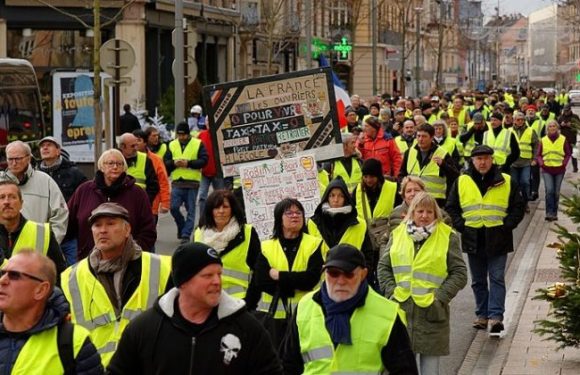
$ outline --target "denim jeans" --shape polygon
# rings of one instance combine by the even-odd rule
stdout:
[[[439,374],[440,360],[440,356],[433,356],[420,354],[416,354],[416,358],[417,366],[420,375],[429,375],[433,374],[437,375]]]
[[[537,195],[539,190],[540,180],[540,167],[537,165],[531,167],[531,180],[532,178],[531,187],[531,192],[536,194],[537,197]]]
[[[505,278],[505,271],[507,255],[502,255],[490,257],[484,255],[474,254],[468,254],[468,262],[472,278],[472,282],[471,286],[475,296],[476,308],[475,312],[477,317],[490,319],[503,320],[503,315],[505,311],[505,299],[506,295]],[[489,287],[488,284],[488,277],[489,279]]]
[[[564,173],[556,175],[553,175],[548,173],[542,172],[545,188],[546,212],[546,216],[557,217],[558,207],[560,192],[560,188],[564,177]]]
[[[69,240],[63,241],[60,246],[60,247],[65,258],[66,262],[68,266],[75,264],[77,261],[77,251],[78,243],[77,239],[71,239]]]
[[[179,188],[173,187],[171,193],[171,199],[170,212],[176,223],[178,231],[178,236],[181,238],[190,238],[193,231],[195,216],[195,211],[196,207],[195,205],[198,192],[198,189],[188,188]],[[186,218],[182,216],[180,209],[183,204],[187,212]]]
[[[531,166],[517,167],[512,166],[510,173],[512,179],[516,181],[521,191],[526,202],[530,200],[530,178]]]
[[[205,205],[209,192],[210,183],[212,185],[214,190],[219,189],[224,189],[224,180],[221,178],[216,176],[212,177],[202,176],[202,179],[200,183],[198,203],[199,207],[200,218],[202,216],[205,208]]]

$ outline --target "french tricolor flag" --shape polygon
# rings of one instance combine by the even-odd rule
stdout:
[[[338,112],[339,125],[341,129],[345,128],[347,124],[345,113],[346,108],[351,105],[350,97],[344,88],[342,83],[337,76],[334,71],[331,72],[333,80],[335,95],[337,112]],[[325,67],[330,66],[329,62],[324,55],[320,55],[319,60],[319,67]]]

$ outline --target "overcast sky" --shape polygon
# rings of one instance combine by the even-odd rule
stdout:
[[[500,14],[504,15],[514,13],[520,13],[526,16],[531,12],[554,3],[553,0],[499,0],[500,5]],[[497,8],[498,0],[482,0],[482,9],[485,15],[488,16],[495,15],[495,6]]]

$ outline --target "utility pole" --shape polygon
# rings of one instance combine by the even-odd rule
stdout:
[[[377,96],[377,34],[377,0],[372,0],[371,5],[372,3],[371,12],[372,12],[371,17],[371,24],[372,32],[371,30],[372,46],[372,92],[373,96]]]
[[[302,18],[306,20],[305,40],[306,46],[306,66],[309,70],[312,66],[312,23],[309,18],[312,13],[312,0],[305,0],[305,15],[309,16]]]
[[[498,0],[497,5],[497,15],[496,13],[497,19],[496,44],[496,61],[495,63],[496,67],[495,71],[496,75],[496,80],[495,85],[499,87],[500,78],[499,74],[500,66],[500,16],[500,0]]]
[[[94,110],[95,124],[94,165],[94,171],[98,171],[98,166],[97,162],[102,153],[102,132],[103,128],[102,119],[101,96],[102,91],[100,74],[101,70],[100,65],[101,29],[100,14],[100,0],[95,0],[93,6],[93,14],[94,24],[93,28],[94,32],[93,57],[93,62],[94,78],[93,82],[94,90]]]
[[[175,66],[174,89],[174,98],[175,102],[174,111],[174,121],[176,125],[184,119],[184,101],[185,97],[184,82],[184,41],[183,18],[183,0],[175,0],[175,44],[174,49],[175,53],[174,68]]]
[[[444,28],[444,24],[443,24],[445,17],[444,18],[445,10],[445,4],[444,0],[438,0],[440,8],[439,10],[438,41],[437,68],[436,79],[436,85],[437,89],[441,89],[442,83],[442,74],[443,66],[442,68],[443,56],[443,50]]]
[[[416,14],[416,43],[415,50],[416,54],[415,59],[416,57],[415,66],[415,96],[419,97],[420,93],[420,78],[421,80],[420,74],[421,70],[420,69],[420,13],[423,9],[420,7],[415,8]]]

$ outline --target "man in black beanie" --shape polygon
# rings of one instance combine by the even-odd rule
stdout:
[[[230,296],[221,289],[222,263],[216,251],[205,244],[194,242],[179,246],[172,257],[172,274],[175,287],[157,301],[154,307],[150,309],[131,322],[124,332],[117,350],[108,369],[109,374],[250,374],[282,374],[282,367],[267,332],[246,309],[244,301]]]

